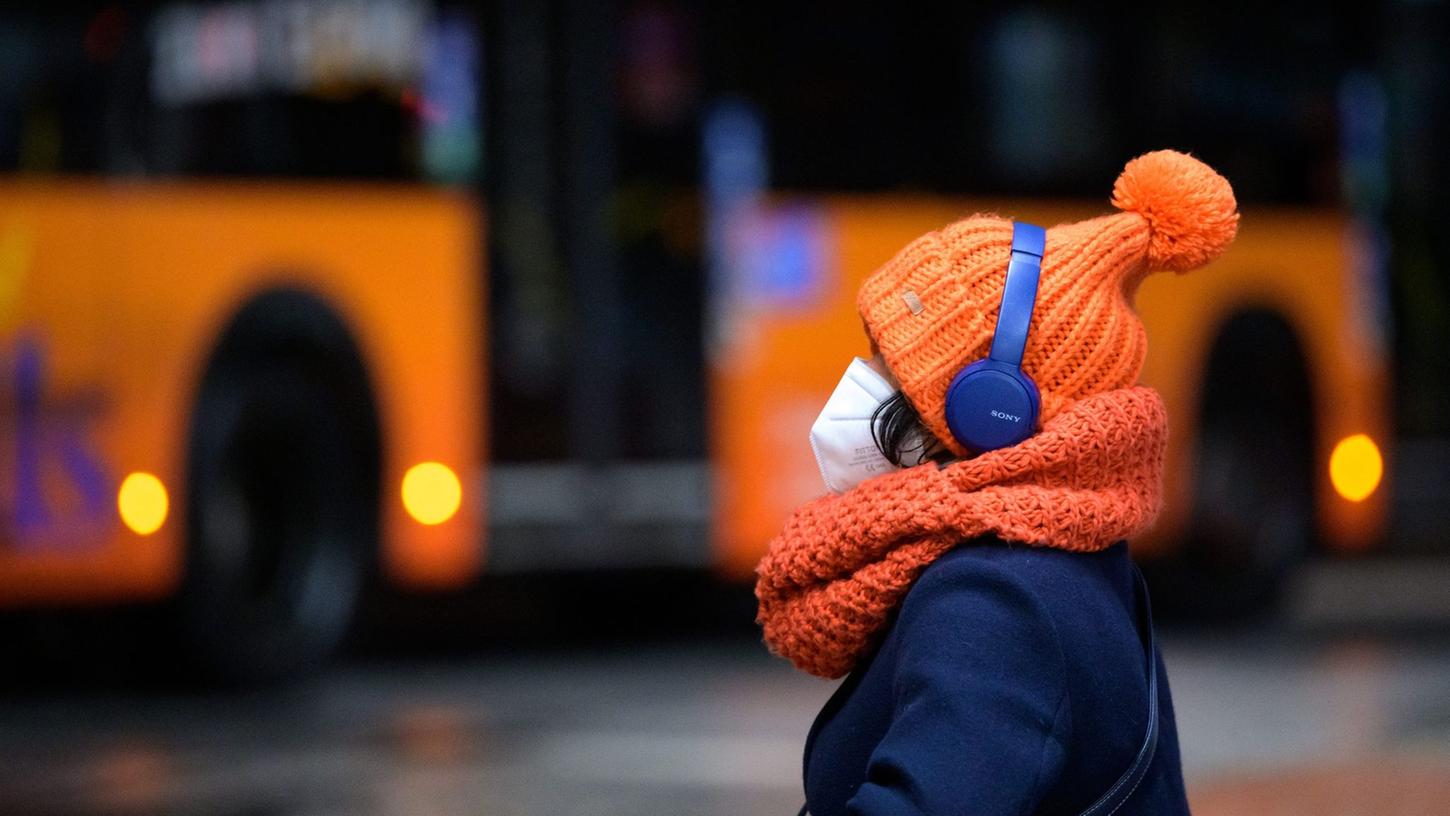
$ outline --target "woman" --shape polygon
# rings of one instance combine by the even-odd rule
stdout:
[[[1153,270],[1190,271],[1221,255],[1236,234],[1238,216],[1232,189],[1220,175],[1187,154],[1160,150],[1130,161],[1114,186],[1112,202],[1122,212],[1046,230],[988,215],[975,215],[917,239],[863,283],[857,301],[875,357],[852,364],[812,431],[812,444],[830,493],[797,509],[758,567],[759,618],[768,646],[806,672],[829,678],[850,675],[820,713],[807,740],[804,778],[810,814],[1187,814],[1172,707],[1165,673],[1153,647],[1148,602],[1124,541],[1150,526],[1159,509],[1167,415],[1156,392],[1136,384],[1146,353],[1145,332],[1131,305],[1136,287]]]

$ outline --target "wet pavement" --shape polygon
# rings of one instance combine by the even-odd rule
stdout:
[[[240,693],[96,688],[8,693],[0,705],[0,814],[298,814],[743,814],[794,813],[799,804],[800,747],[811,718],[834,685],[797,674],[744,637],[716,637],[704,643],[678,639],[649,646],[560,649],[536,653],[432,657],[352,657],[301,688]],[[1331,638],[1282,634],[1198,635],[1168,632],[1164,649],[1172,680],[1189,788],[1198,814],[1450,814],[1450,636]]]

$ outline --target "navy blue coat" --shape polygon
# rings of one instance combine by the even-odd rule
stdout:
[[[806,743],[804,775],[811,816],[902,814],[1077,814],[1092,804],[1130,766],[1145,736],[1147,711],[1145,658],[1136,623],[1136,582],[1124,542],[1092,554],[1006,544],[992,538],[962,545],[929,566],[910,590],[876,653],[850,674],[817,717]],[[1171,698],[1161,659],[1157,666],[1160,701],[1160,737],[1149,773],[1119,814],[1188,814]]]

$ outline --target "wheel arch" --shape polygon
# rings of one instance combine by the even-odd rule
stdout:
[[[1249,425],[1272,421],[1289,437],[1290,447],[1298,457],[1306,487],[1314,497],[1319,420],[1315,396],[1318,385],[1304,332],[1295,324],[1292,314],[1273,304],[1250,302],[1228,309],[1210,325],[1196,393],[1191,401],[1197,437],[1201,438],[1205,427],[1224,421]],[[1318,526],[1318,506],[1311,505],[1311,524]],[[1193,456],[1198,454],[1195,438]]]
[[[368,505],[366,512],[371,529],[369,545],[375,559],[379,554],[381,521],[379,511],[385,450],[377,391],[358,336],[339,308],[318,292],[297,285],[273,286],[253,293],[230,313],[204,358],[197,383],[192,390],[185,447],[187,484],[194,484],[192,468],[205,417],[200,409],[208,390],[216,388],[225,378],[243,376],[256,367],[280,359],[303,363],[326,379],[353,409],[348,417],[340,417],[358,437],[367,467],[362,483],[368,491],[359,501]]]

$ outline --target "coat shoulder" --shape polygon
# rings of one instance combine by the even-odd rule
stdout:
[[[984,576],[1019,588],[1024,592],[1040,596],[1048,595],[1062,588],[1080,587],[1084,582],[1128,567],[1126,544],[1121,542],[1099,552],[1086,553],[1007,542],[992,536],[964,542],[929,565],[918,578],[916,586],[930,590],[971,580],[976,576]]]
[[[1070,651],[1085,626],[1103,625],[1116,621],[1131,622],[1122,612],[1132,609],[1132,567],[1123,542],[1096,553],[1084,553],[1006,542],[996,539],[977,539],[960,545],[925,568],[907,595],[900,610],[900,621],[917,630],[912,621],[938,619],[1013,622],[1012,630],[1031,633]]]

